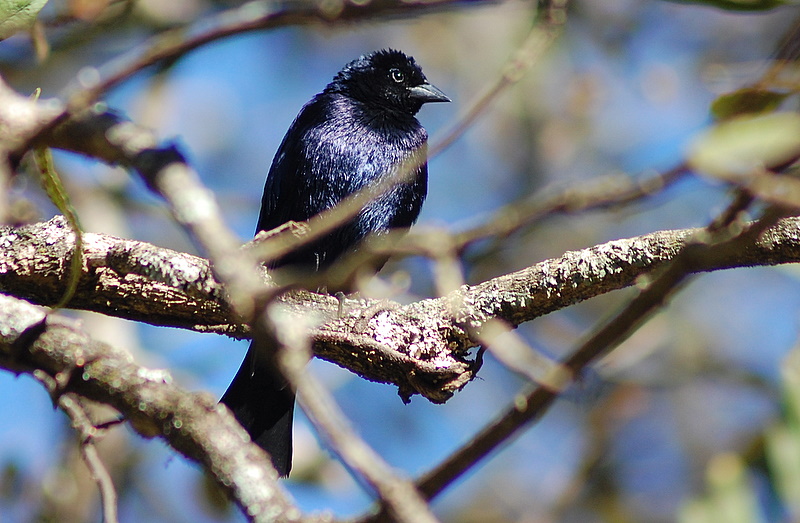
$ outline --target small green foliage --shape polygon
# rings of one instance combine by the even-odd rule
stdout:
[[[800,514],[800,432],[788,423],[780,423],[766,430],[765,437],[765,450],[770,472],[773,479],[775,489],[781,499],[794,515]]]
[[[69,198],[62,181],[54,167],[51,153],[48,148],[41,147],[34,150],[35,160],[40,172],[42,185],[51,200],[65,217],[70,225],[75,235],[75,243],[66,290],[60,301],[56,304],[55,308],[62,308],[71,300],[75,293],[82,273],[83,259],[83,241],[82,232],[76,211],[71,204]]]
[[[795,348],[787,357],[782,366],[783,416],[764,430],[763,445],[765,461],[761,461],[760,453],[755,466],[762,469],[764,462],[778,501],[786,512],[786,521],[797,521],[800,516],[800,348]],[[706,495],[688,501],[680,511],[680,523],[753,522],[765,521],[764,516],[758,507],[755,485],[749,480],[747,465],[741,456],[725,453],[713,457],[707,468],[708,485]]]
[[[747,114],[758,114],[771,112],[778,108],[779,106],[791,93],[780,93],[756,87],[747,87],[720,96],[711,104],[711,112],[715,119],[720,121]]]
[[[756,171],[776,167],[800,155],[800,114],[787,112],[753,116],[749,115],[736,117],[719,123],[700,135],[691,145],[688,156],[688,161],[692,168],[702,173],[727,181],[738,181]]]
[[[701,498],[695,499],[686,504],[680,512],[679,523],[757,523],[764,520],[759,510],[756,496],[752,484],[748,479],[747,470],[741,457],[734,454],[723,453],[713,457],[707,469],[707,494]]]
[[[800,351],[795,349],[787,357],[782,367],[784,410],[783,420],[768,429],[765,433],[765,450],[769,469],[775,485],[775,489],[791,516],[790,520],[796,520],[800,513]]]
[[[36,20],[39,13],[48,0],[0,0],[0,40],[7,38],[18,32],[27,30],[31,28]]]

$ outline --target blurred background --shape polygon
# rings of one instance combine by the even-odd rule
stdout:
[[[691,517],[691,505],[708,492],[707,478],[739,476],[741,463],[755,518],[765,521],[788,521],[798,514],[781,497],[763,457],[764,430],[781,419],[783,362],[797,344],[800,319],[800,270],[790,266],[729,271],[700,276],[630,339],[587,373],[539,422],[460,480],[432,503],[437,515],[450,522],[664,522]],[[612,174],[646,177],[681,163],[688,143],[711,121],[708,108],[715,97],[756,79],[799,11],[787,7],[762,13],[734,13],[708,7],[651,0],[585,0],[571,2],[564,34],[518,83],[502,93],[458,141],[430,161],[430,192],[418,226],[458,231],[483,223],[500,207],[542,191],[555,191]],[[412,18],[286,28],[235,36],[206,45],[169,64],[144,71],[107,94],[106,104],[182,146],[204,181],[216,194],[228,221],[244,242],[253,235],[264,180],[275,150],[296,113],[348,61],[377,48],[396,47],[414,56],[431,82],[448,94],[454,103],[425,106],[418,116],[434,142],[494,81],[532,27],[536,3],[512,0],[490,4],[466,2],[450,9]],[[393,387],[367,382],[327,362],[313,361],[311,371],[331,389],[361,435],[390,463],[412,477],[425,472],[457,448],[513,401],[525,382],[488,356],[478,378],[443,406],[418,398],[404,406]],[[85,473],[67,417],[53,408],[45,390],[30,377],[0,373],[0,521],[99,521],[97,488]],[[0,74],[17,92],[58,96],[74,78],[123,54],[163,28],[193,23],[238,3],[206,0],[153,1],[75,0],[48,3],[41,15],[50,49],[43,60],[25,33],[0,42]],[[654,196],[623,208],[550,218],[502,240],[475,245],[462,260],[468,282],[476,283],[576,249],[657,230],[702,226],[727,204],[728,188],[689,176]],[[227,506],[198,469],[157,440],[145,441],[123,425],[105,437],[100,448],[119,488],[121,521],[203,522],[245,520],[235,507]],[[63,152],[55,159],[86,230],[142,240],[181,251],[197,252],[163,206],[134,175]],[[94,336],[131,351],[140,365],[169,369],[179,385],[220,396],[239,367],[247,343],[76,312]],[[285,486],[303,510],[355,516],[369,508],[372,499],[328,454],[300,413],[295,428],[295,466]],[[518,331],[534,347],[554,357],[566,355],[589,330],[631,297],[630,289],[597,298],[524,325]],[[402,301],[434,295],[428,260],[412,258],[385,267],[381,279],[409,282]],[[14,181],[12,199],[29,222],[47,219],[56,213],[33,175],[23,171]]]

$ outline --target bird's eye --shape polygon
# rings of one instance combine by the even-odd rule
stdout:
[[[396,68],[392,68],[389,72],[390,72],[390,76],[393,81],[397,83],[403,83],[405,79],[405,75],[404,74],[401,70]]]

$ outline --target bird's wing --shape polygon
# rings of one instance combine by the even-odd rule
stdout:
[[[302,178],[302,171],[307,169],[308,160],[303,156],[301,144],[308,127],[311,123],[308,118],[300,119],[305,112],[305,108],[295,120],[287,132],[273,160],[265,183],[260,213],[257,225],[257,231],[273,229],[291,220],[300,221],[308,218],[303,214],[302,203],[299,198]]]

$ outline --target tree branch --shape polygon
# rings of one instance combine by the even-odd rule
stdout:
[[[444,297],[429,299],[407,305],[363,299],[346,299],[342,317],[338,316],[339,303],[334,297],[297,290],[280,296],[280,303],[291,314],[306,318],[313,311],[317,326],[311,330],[315,355],[349,369],[370,380],[397,384],[404,399],[418,392],[435,403],[446,401],[473,377],[474,369],[466,357],[468,351],[479,343],[468,334],[471,329],[479,331],[488,320],[501,319],[514,326],[586,299],[631,285],[639,278],[673,259],[696,229],[661,231],[634,238],[618,240],[577,251],[471,286],[464,286]],[[204,259],[139,242],[97,234],[85,234],[86,266],[77,292],[69,306],[157,324],[248,337],[248,329],[237,322],[221,298],[222,289]],[[0,227],[0,290],[45,305],[54,303],[62,292],[73,243],[72,234],[62,217],[20,228]],[[711,245],[709,255],[692,268],[695,272],[759,265],[800,262],[800,218],[785,218],[764,232],[758,242],[748,249],[717,251]]]
[[[466,1],[462,0],[433,0],[415,1],[393,0],[377,0],[369,2],[318,2],[314,1],[279,3],[256,0],[204,19],[193,28],[179,27],[156,35],[124,56],[118,57],[99,70],[91,69],[92,75],[85,72],[74,80],[68,90],[67,100],[62,109],[51,115],[39,129],[40,133],[47,133],[62,123],[86,110],[107,91],[142,70],[156,64],[173,61],[195,49],[220,39],[249,32],[289,26],[349,22],[379,17],[400,17],[460,6],[496,3],[495,0]]]
[[[748,250],[757,245],[765,232],[787,214],[787,209],[777,206],[768,207],[759,220],[745,224],[739,222],[739,215],[752,204],[753,198],[744,191],[738,191],[727,209],[711,222],[706,228],[697,230],[685,239],[685,244],[650,284],[631,300],[610,320],[601,324],[572,354],[561,362],[555,387],[549,382],[539,382],[539,386],[527,393],[519,396],[512,407],[481,431],[469,442],[421,478],[418,483],[419,489],[430,499],[529,423],[544,415],[563,389],[565,385],[591,363],[606,354],[621,343],[669,299],[691,275],[704,270],[719,260]]]
[[[149,244],[105,235],[85,233],[83,274],[76,293],[67,306],[148,323],[242,336],[247,332],[244,326],[233,322],[234,317],[225,303],[221,286],[214,277],[206,260]],[[17,228],[8,226],[0,228],[0,290],[43,305],[54,305],[62,294],[74,245],[74,235],[65,218],[58,216],[47,222]]]
[[[217,404],[214,398],[202,393],[190,393],[171,384],[169,373],[144,368],[133,363],[126,352],[92,339],[80,329],[77,323],[15,298],[0,294],[0,366],[13,372],[38,372],[40,376],[47,375],[56,385],[51,392],[55,401],[64,394],[71,393],[113,406],[123,414],[138,433],[147,438],[159,436],[187,457],[202,464],[222,488],[229,490],[243,511],[255,521],[301,521],[300,513],[277,483],[277,475],[265,453],[250,441],[245,432],[227,409]]]

